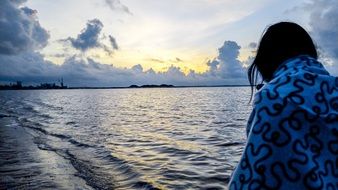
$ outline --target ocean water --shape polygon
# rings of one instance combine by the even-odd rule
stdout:
[[[32,138],[37,153],[31,152],[25,156],[26,160],[17,160],[21,167],[14,169],[6,169],[4,163],[0,164],[1,178],[12,179],[11,187],[15,188],[23,185],[29,189],[49,188],[72,189],[225,189],[231,173],[239,159],[245,142],[245,129],[247,120],[251,111],[251,107],[248,103],[250,93],[250,89],[246,87],[212,87],[208,88],[174,88],[152,89],[62,90],[0,91],[0,114],[7,116],[11,121],[11,125],[6,127],[22,127]],[[31,164],[41,162],[45,160],[45,164]],[[6,144],[6,140],[2,138],[1,143]],[[18,148],[17,154],[21,153]]]

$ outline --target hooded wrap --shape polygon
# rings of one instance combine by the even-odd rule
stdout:
[[[247,143],[240,161],[232,175],[232,178],[229,183],[229,189],[235,190],[242,189],[338,189],[338,78],[331,76],[317,60],[311,57],[303,55],[285,61],[275,72],[271,81],[255,94],[254,103],[254,108],[249,119],[247,127]]]

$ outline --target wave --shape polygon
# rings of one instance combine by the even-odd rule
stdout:
[[[152,185],[152,184],[139,179],[140,174],[136,172],[128,162],[112,155],[111,151],[104,150],[104,148],[80,142],[72,137],[68,135],[53,133],[43,129],[44,125],[36,122],[33,122],[26,118],[22,118],[20,123],[22,127],[31,129],[42,134],[34,138],[34,142],[40,150],[52,151],[63,157],[64,159],[69,160],[71,164],[77,172],[77,176],[85,180],[87,184],[95,189],[117,189],[115,188],[127,189],[130,187],[134,189],[158,189]],[[48,141],[48,137],[55,137],[61,141],[57,143],[69,143],[75,147],[75,149],[68,145],[64,145],[67,149],[62,149],[51,146]],[[90,149],[89,154],[84,157],[80,155],[86,151],[82,148]],[[81,150],[82,153],[77,154],[71,152],[76,150]],[[113,173],[116,175],[107,175],[107,173]],[[111,169],[105,172],[106,168],[110,168]],[[114,176],[118,176],[118,179],[114,179]],[[41,135],[45,135],[45,137],[41,136]]]
[[[0,112],[0,118],[11,117],[13,116],[6,114],[1,114]]]
[[[0,118],[10,117],[17,121],[28,132],[33,136],[32,144],[41,151],[47,151],[40,155],[50,154],[59,157],[70,170],[61,168],[54,173],[71,171],[72,180],[79,180],[95,189],[220,189],[225,189],[228,178],[233,168],[234,161],[241,153],[245,138],[245,120],[248,116],[247,110],[249,106],[237,107],[238,102],[228,101],[232,97],[243,92],[242,89],[229,92],[228,89],[196,89],[180,89],[180,93],[168,91],[164,93],[155,91],[150,92],[141,90],[144,95],[123,90],[119,91],[103,90],[101,94],[94,91],[57,91],[61,93],[46,93],[49,91],[34,91],[29,94],[15,93],[7,94],[0,102],[5,104],[0,112]],[[45,165],[42,170],[50,170],[49,165]],[[54,164],[59,164],[59,159],[53,159]],[[235,95],[224,97],[225,92]],[[181,101],[182,97],[190,101]],[[38,155],[31,156],[39,159]]]

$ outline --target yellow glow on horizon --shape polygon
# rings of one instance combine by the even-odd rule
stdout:
[[[208,58],[213,57],[209,54],[197,52],[190,52],[174,50],[168,50],[166,51],[162,50],[146,49],[142,49],[142,51],[138,50],[127,50],[117,51],[110,55],[105,52],[101,51],[92,52],[91,56],[98,61],[107,64],[111,64],[116,67],[123,68],[130,68],[138,64],[142,65],[144,71],[148,70],[152,68],[156,72],[163,72],[167,71],[169,67],[173,66],[178,67],[186,74],[193,70],[198,73],[204,72],[209,68],[206,64]]]
[[[126,68],[130,69],[135,65],[139,64],[143,67],[143,71],[148,71],[146,70],[152,69],[156,72],[166,72],[170,66],[179,67],[182,72],[187,75],[191,70],[197,73],[202,73],[208,70],[207,61],[217,57],[216,52],[203,52],[184,50],[169,50],[151,49],[133,50],[134,49],[116,51],[111,54],[108,53],[99,49],[97,49],[86,53],[84,57],[89,57],[100,63],[113,65],[114,67],[121,68]],[[241,62],[245,62],[249,56],[253,56],[255,54],[249,49],[244,48],[240,50],[240,54],[238,58]],[[66,58],[51,56],[45,56],[45,59],[59,65],[63,64]]]

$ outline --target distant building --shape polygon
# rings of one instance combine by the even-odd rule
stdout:
[[[61,88],[64,88],[63,77],[61,79],[61,83],[60,81]]]
[[[17,81],[15,85],[12,85],[15,87],[13,88],[20,89],[22,88],[22,81]]]
[[[65,86],[62,79],[61,83],[60,81],[60,86],[55,83],[41,83],[40,85],[36,86],[28,85],[30,86],[23,86],[23,85],[22,81],[16,81],[16,83],[11,83],[8,85],[1,85],[0,83],[0,90],[18,90],[25,89],[23,90],[34,89],[67,89],[67,86]]]

